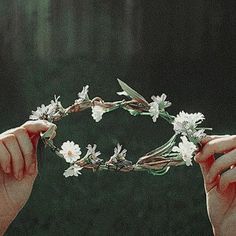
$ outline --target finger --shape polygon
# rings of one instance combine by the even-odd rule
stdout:
[[[48,130],[48,128],[53,124],[49,122],[44,120],[40,120],[36,121],[28,121],[21,126],[26,129],[29,133],[30,134],[39,134],[40,132],[44,132]]]
[[[16,135],[10,134],[8,135],[6,135],[2,140],[2,141],[7,149],[11,156],[11,160],[13,175],[14,173],[15,178],[20,180],[23,178],[24,172],[24,161],[19,145],[15,136]]]
[[[206,179],[209,171],[211,167],[215,160],[214,156],[212,155],[207,158],[203,163],[203,161],[201,162],[198,161],[201,154],[199,151],[195,156],[194,159],[199,164],[201,171],[203,177],[205,190],[206,192],[210,190],[213,187],[207,183]],[[201,144],[204,145],[210,141],[211,141],[220,137],[222,137],[219,135],[210,135],[212,136],[207,136],[201,140]]]
[[[201,142],[201,143],[203,146],[209,142],[213,140],[225,137],[230,137],[230,135],[208,135],[202,139]],[[201,160],[202,162],[201,157],[200,151],[194,158],[194,159],[198,164]]]
[[[223,155],[216,160],[215,161],[212,165],[208,173],[207,178],[207,182],[210,183],[215,180],[216,177],[224,171],[231,168],[232,165],[236,164],[236,149],[232,151],[224,155]]]
[[[203,162],[207,160],[209,156],[211,156],[217,153],[223,153],[227,151],[231,150],[234,148],[236,148],[236,135],[232,135],[234,136],[229,136],[212,140],[205,144],[205,145],[195,158],[196,162]]]
[[[198,164],[199,162],[200,167],[203,177],[205,190],[208,192],[209,191],[218,183],[218,179],[217,179],[211,183],[208,183],[207,180],[207,176],[210,169],[215,160],[214,155],[211,155],[203,161],[201,152],[199,152],[194,158],[194,159]],[[212,136],[207,136],[203,139],[201,140],[201,144],[204,145],[205,145],[209,142],[213,140],[215,140],[221,138],[228,137],[231,135],[210,135]]]
[[[11,171],[11,158],[10,154],[3,143],[2,142],[1,140],[0,143],[0,163],[1,167],[5,173],[9,174]]]
[[[204,146],[205,145],[209,142],[213,140],[227,136],[229,135],[208,135],[201,140],[201,144]],[[199,163],[199,162],[203,161],[201,159],[202,153],[201,155],[200,150],[195,156],[194,158],[195,162]]]
[[[215,184],[215,182],[211,183],[208,183],[207,180],[207,176],[209,171],[215,160],[214,156],[213,155],[207,158],[209,159],[205,160],[207,161],[201,162],[199,164],[202,174],[204,182],[204,186],[207,193]]]
[[[231,136],[229,135],[208,135],[201,140],[201,144],[204,145],[210,141],[220,138],[227,137]]]
[[[222,174],[220,178],[219,184],[219,188],[221,192],[223,192],[227,189],[230,184],[236,182],[236,169],[234,168],[235,169],[231,169]]]
[[[23,155],[25,166],[25,171],[29,174],[34,174],[35,165],[36,159],[34,153],[35,155],[35,151],[34,148],[27,131],[25,128],[21,127],[17,128],[16,128],[13,133],[15,136],[17,140],[21,150],[21,152]]]
[[[25,128],[30,135],[33,134],[40,134],[38,133],[43,132],[47,131],[50,126],[53,125],[56,127],[56,125],[45,120],[39,120],[35,121],[28,121],[24,123],[21,127]],[[12,128],[0,134],[0,137],[2,137],[7,134],[12,134],[14,132],[15,128]]]
[[[53,125],[55,128],[56,130],[56,125],[47,121],[43,120],[40,120],[36,121],[28,121],[24,124],[21,126],[24,127],[27,131],[31,139],[34,149],[37,150],[37,147],[40,136],[40,132],[44,132],[46,131]]]

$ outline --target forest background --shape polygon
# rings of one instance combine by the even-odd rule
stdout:
[[[206,116],[205,127],[213,127],[213,134],[235,134],[236,70],[235,58],[236,54],[236,30],[235,1],[227,1],[183,0],[179,1],[165,0],[97,0],[0,0],[0,95],[1,131],[20,125],[27,120],[32,110],[43,103],[48,104],[55,94],[61,96],[61,101],[65,106],[71,104],[84,85],[90,85],[90,97],[100,96],[109,102],[120,98],[115,93],[120,90],[116,80],[120,78],[148,99],[153,95],[168,94],[168,99],[174,104],[169,109],[170,114],[176,114],[182,110],[189,112],[201,112]],[[196,163],[193,167],[180,167],[171,169],[166,176],[158,177],[143,173],[95,173],[87,172],[78,178],[64,178],[62,174],[67,164],[46,149],[39,156],[39,174],[30,199],[26,206],[11,225],[6,235],[178,235],[211,235],[211,228],[206,212],[205,198],[200,170]],[[96,143],[105,156],[111,155],[118,141],[128,149],[128,158],[134,161],[146,152],[164,143],[173,133],[172,128],[162,120],[154,124],[150,117],[132,117],[123,110],[105,115],[101,123],[95,123],[89,111],[65,118],[58,126],[58,136],[55,141],[58,145],[67,139],[77,141],[83,148],[89,143]]]

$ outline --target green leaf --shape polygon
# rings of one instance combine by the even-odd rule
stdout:
[[[123,90],[124,91],[132,98],[138,100],[138,101],[141,100],[143,102],[148,104],[148,103],[142,95],[141,95],[133,89],[130,87],[125,83],[119,79],[117,79],[119,84]]]
[[[177,134],[173,135],[171,139],[163,145],[153,150],[146,154],[146,156],[158,155],[162,155],[172,149],[175,144],[176,135]]]
[[[171,124],[172,124],[175,118],[175,116],[170,115],[168,112],[164,111],[165,112],[160,112],[160,116],[164,119]]]
[[[157,170],[149,169],[148,172],[149,173],[155,176],[160,176],[166,174],[170,168],[171,167],[165,167],[165,168],[161,170]]]
[[[136,116],[140,114],[139,112],[132,110],[128,110],[129,112],[132,116]]]

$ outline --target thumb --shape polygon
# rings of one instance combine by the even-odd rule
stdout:
[[[40,133],[43,132],[47,131],[52,124],[52,123],[49,122],[45,120],[39,120],[35,121],[28,121],[23,124],[22,127],[26,129],[28,133],[32,143],[35,151],[37,150],[37,147],[40,136]]]
[[[41,133],[39,132],[44,132],[48,130],[48,128],[53,124],[45,120],[38,120],[36,121],[28,121],[23,124],[22,127],[26,129],[31,137],[32,134],[33,135],[38,135]]]

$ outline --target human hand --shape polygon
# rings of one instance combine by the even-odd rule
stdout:
[[[206,193],[207,209],[210,221],[213,229],[214,235],[219,236],[232,236],[236,235],[236,167],[235,169],[236,161],[236,135],[232,136],[227,135],[225,136],[210,136],[203,140],[203,147],[201,151],[195,156],[195,161],[199,163],[203,175],[205,191]],[[215,159],[215,154],[222,154],[219,158]]]
[[[28,121],[21,126],[7,131],[1,134],[0,135],[0,206],[0,236],[4,233],[8,226],[26,203],[31,193],[33,184],[38,173],[37,164],[37,146],[40,135],[40,132],[47,131],[51,123],[42,120],[40,121]]]

